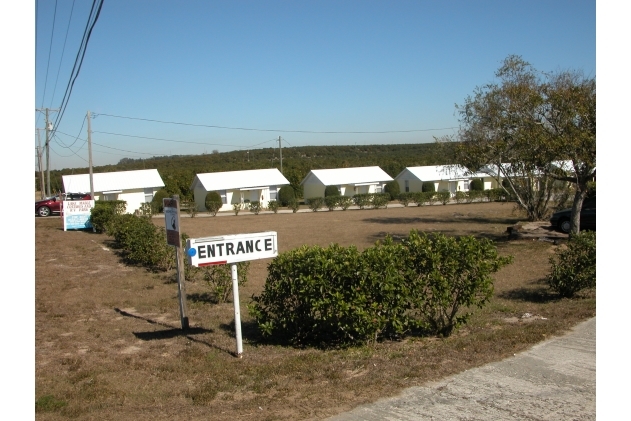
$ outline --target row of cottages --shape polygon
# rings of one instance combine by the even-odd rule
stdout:
[[[484,189],[486,190],[498,187],[497,180],[490,174],[484,172],[480,172],[473,174],[468,174],[466,170],[461,167],[453,165],[439,165],[437,166],[427,166],[407,167],[395,177],[401,192],[421,192],[423,183],[426,182],[432,182],[436,191],[448,191],[453,195],[458,191],[465,192],[469,190],[469,184],[472,179],[481,178],[484,184]]]
[[[123,200],[127,202],[126,213],[134,213],[142,204],[151,202],[156,192],[165,185],[157,170],[155,169],[142,170],[100,173],[93,174],[93,178],[94,200]],[[91,190],[89,174],[79,174],[75,175],[66,175],[62,176],[63,183],[65,192],[90,192]]]
[[[219,193],[223,204],[219,211],[232,210],[234,204],[259,201],[263,207],[267,207],[270,200],[277,200],[278,192],[282,186],[291,184],[277,168],[266,169],[221,172],[196,174],[191,185],[197,209],[201,211],[205,210],[205,199],[207,194],[214,191]]]
[[[301,183],[305,198],[321,197],[325,197],[325,188],[328,186],[336,186],[342,196],[352,196],[356,194],[377,193],[382,193],[386,183],[394,180],[387,173],[377,166],[363,167],[311,170]]]

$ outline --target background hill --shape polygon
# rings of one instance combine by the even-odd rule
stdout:
[[[446,156],[437,143],[421,143],[417,144],[336,146],[282,147],[282,172],[294,188],[299,196],[303,196],[299,184],[310,170],[336,168],[368,166],[379,166],[394,179],[407,166],[416,166],[448,164]],[[276,168],[281,169],[280,152],[278,148],[256,149],[197,155],[178,155],[138,159],[122,158],[117,165],[98,166],[93,168],[94,173],[157,168],[165,184],[165,189],[171,194],[178,194],[182,197],[193,197],[189,188],[195,175],[199,173],[246,170],[251,169]],[[88,173],[90,169],[86,167],[51,171],[51,191],[63,191],[62,175]],[[35,190],[40,190],[38,172],[35,172]]]

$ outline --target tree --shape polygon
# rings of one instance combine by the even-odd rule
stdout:
[[[395,200],[399,197],[400,191],[400,187],[399,183],[395,180],[391,181],[386,184],[384,189],[385,193],[391,194],[390,195],[390,200]]]
[[[531,220],[540,220],[547,217],[549,204],[569,181],[577,185],[573,208],[573,231],[578,232],[580,211],[587,189],[587,184],[593,176],[595,169],[595,80],[586,78],[577,72],[565,71],[554,73],[540,73],[519,56],[512,55],[507,57],[496,73],[499,82],[477,87],[473,95],[466,98],[464,104],[456,107],[460,117],[460,129],[457,137],[445,137],[436,140],[450,146],[449,150],[456,163],[468,169],[471,173],[484,172],[496,178],[499,186],[515,199]],[[572,163],[566,166],[560,165],[564,160]]]

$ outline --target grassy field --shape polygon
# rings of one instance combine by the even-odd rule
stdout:
[[[277,230],[280,253],[308,243],[325,246],[331,243],[368,247],[389,234],[402,238],[412,229],[456,235],[468,234],[495,239],[501,254],[514,255],[514,262],[495,275],[495,296],[483,310],[477,310],[470,323],[445,340],[432,337],[409,337],[399,342],[383,342],[371,347],[325,351],[262,344],[246,308],[251,296],[262,292],[269,260],[252,261],[248,283],[240,289],[244,351],[242,360],[234,357],[235,343],[232,303],[216,304],[205,282],[186,283],[191,330],[181,332],[174,273],[154,273],[122,263],[108,236],[78,231],[64,232],[59,217],[35,218],[36,265],[36,418],[43,420],[71,419],[162,420],[186,419],[313,420],[322,419],[418,385],[511,355],[551,336],[560,334],[580,321],[595,315],[596,301],[595,292],[572,299],[559,299],[548,291],[543,279],[549,270],[548,259],[560,245],[530,239],[509,241],[505,228],[523,219],[510,204],[492,203],[473,204],[287,214],[249,214],[182,219],[181,230],[192,237]],[[164,220],[157,217],[154,222],[162,226]]]

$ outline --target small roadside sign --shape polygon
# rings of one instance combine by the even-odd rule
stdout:
[[[222,236],[191,239],[187,239],[187,254],[189,259],[189,263],[193,266],[199,267],[222,264],[229,264],[253,260],[276,257],[278,254],[277,237],[277,233],[272,231],[265,232]]]
[[[179,202],[175,199],[163,198],[163,204],[165,219],[166,232],[167,240],[167,244],[180,248],[179,216]]]

